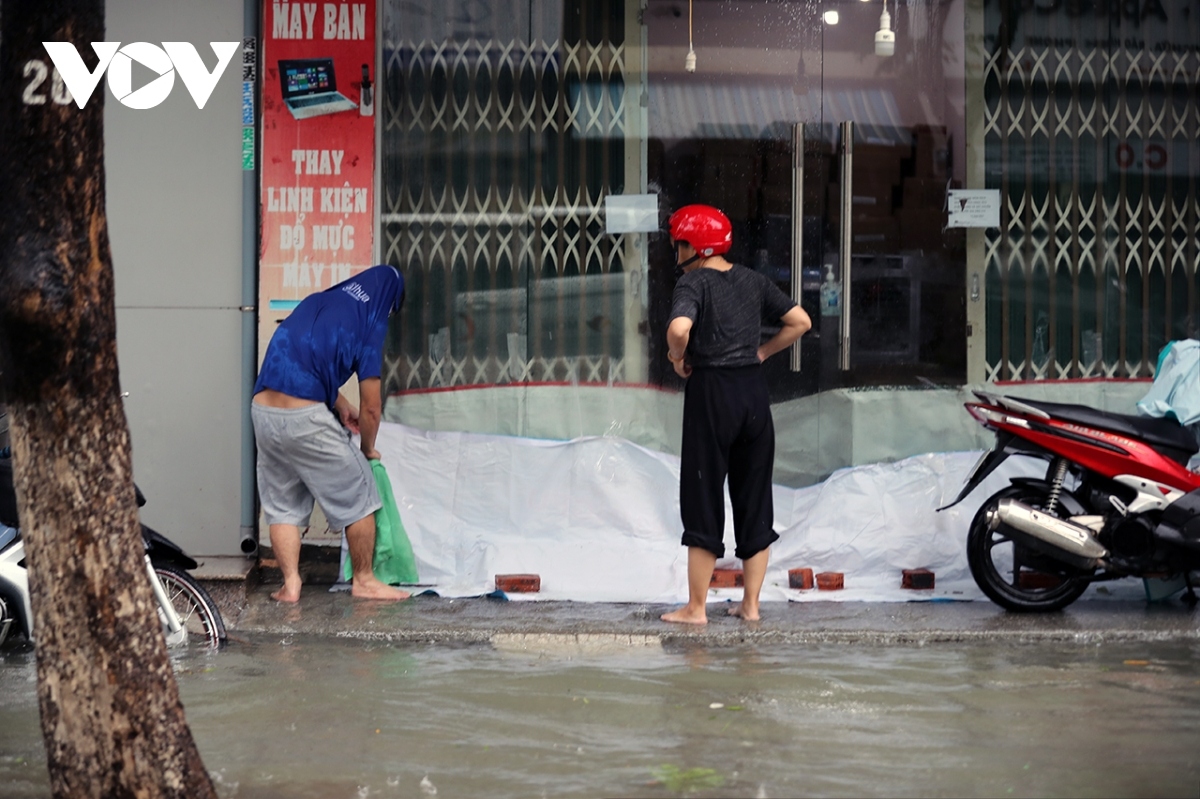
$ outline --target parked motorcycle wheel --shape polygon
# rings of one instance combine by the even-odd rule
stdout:
[[[154,563],[154,568],[175,610],[188,633],[188,644],[210,648],[218,647],[226,640],[226,632],[219,610],[205,589],[187,572],[172,566]]]
[[[1020,544],[1010,538],[1004,525],[993,531],[988,529],[987,514],[990,509],[995,509],[1001,499],[1010,498],[1039,509],[1044,509],[1049,497],[1043,490],[1030,486],[1013,485],[1001,490],[986,500],[972,520],[967,540],[968,565],[977,585],[992,601],[1012,612],[1050,612],[1060,610],[1078,599],[1090,584],[1078,571],[1050,557]]]

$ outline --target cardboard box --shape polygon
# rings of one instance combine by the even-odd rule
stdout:
[[[920,178],[939,178],[943,180],[949,178],[950,162],[949,139],[945,126],[919,125],[914,127],[914,176]]]
[[[946,221],[946,212],[922,208],[906,208],[899,209],[896,215],[899,225],[899,249],[903,251],[917,250],[926,252],[944,249],[943,231]]]
[[[853,147],[853,171],[856,185],[865,180],[895,186],[901,183],[903,161],[912,156],[912,146],[857,143]]]
[[[854,216],[891,216],[893,208],[893,188],[891,184],[869,180],[856,180],[852,188],[852,212]],[[839,184],[833,183],[828,186],[828,202],[831,216],[841,217],[841,189]]]
[[[898,221],[893,217],[855,216],[852,221],[852,254],[893,253],[898,250],[900,229]]]
[[[945,180],[937,178],[928,178],[906,177],[903,181],[900,208],[905,209],[944,210],[946,206],[946,198],[947,184]]]

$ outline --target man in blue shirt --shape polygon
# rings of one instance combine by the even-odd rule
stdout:
[[[267,349],[254,390],[251,412],[258,452],[257,475],[259,493],[273,549],[284,578],[284,586],[270,596],[278,601],[297,602],[300,597],[299,555],[302,528],[308,525],[314,502],[319,502],[333,529],[345,529],[352,569],[352,596],[371,599],[403,600],[410,594],[380,582],[373,573],[375,534],[374,512],[382,507],[369,461],[381,458],[374,447],[382,412],[381,381],[382,358],[389,317],[401,307],[405,281],[396,268],[382,264],[303,300],[276,330]],[[358,377],[361,413],[338,390],[354,373]],[[359,448],[353,446],[351,433],[361,434]]]

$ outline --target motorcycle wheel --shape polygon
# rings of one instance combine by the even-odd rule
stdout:
[[[1050,557],[1020,544],[1009,537],[1006,527],[1002,525],[993,531],[988,529],[987,514],[990,509],[995,509],[1001,499],[1010,498],[1038,509],[1044,509],[1048,499],[1046,492],[1036,488],[1014,485],[1001,490],[984,502],[972,521],[967,538],[968,565],[976,583],[989,599],[1009,611],[1022,612],[1050,612],[1060,610],[1078,599],[1088,587],[1089,581],[1076,570]]]
[[[187,572],[170,565],[154,564],[154,569],[163,585],[169,599],[187,631],[187,641],[191,644],[215,649],[225,642],[226,632],[219,610],[205,589]]]

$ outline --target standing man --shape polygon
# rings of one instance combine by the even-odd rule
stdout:
[[[257,473],[258,489],[274,552],[285,580],[282,588],[270,596],[281,602],[298,602],[301,588],[299,569],[301,528],[307,526],[316,499],[334,529],[345,529],[352,569],[352,596],[369,599],[403,600],[410,594],[380,582],[373,573],[375,534],[374,512],[382,506],[369,461],[381,458],[374,446],[382,412],[381,383],[382,357],[389,316],[400,309],[404,294],[404,281],[396,267],[380,265],[304,299],[276,330],[270,342],[254,390],[251,413],[258,450]],[[354,373],[358,378],[362,415],[338,390]],[[361,435],[358,449],[351,442],[352,432]]]
[[[728,476],[737,555],[743,562],[744,600],[728,613],[751,621],[760,619],[759,598],[768,563],[769,545],[779,538],[773,529],[772,477],[775,441],[767,385],[760,363],[789,346],[812,327],[809,315],[762,274],[730,263],[723,256],[732,245],[732,226],[720,210],[706,205],[687,205],[670,217],[669,228],[678,267],[683,272],[675,288],[667,334],[668,356],[677,374],[686,379],[680,473],[682,544],[688,547],[688,605],[660,616],[664,621],[705,625],[707,595],[716,561],[724,555],[724,483]],[[763,325],[781,324],[779,332],[760,346]]]

